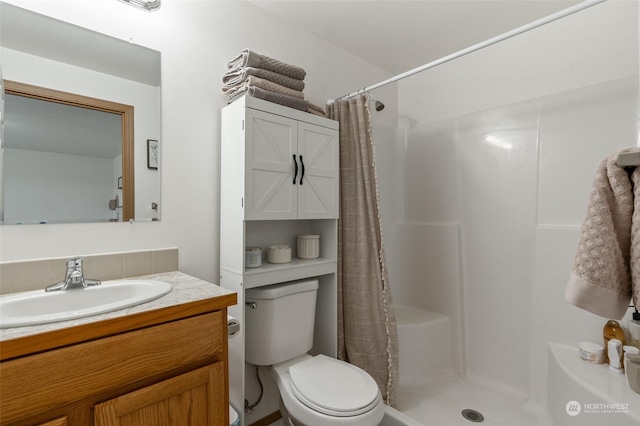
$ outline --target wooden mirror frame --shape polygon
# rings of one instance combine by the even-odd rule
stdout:
[[[123,221],[128,221],[135,218],[134,138],[134,106],[122,104],[75,94],[7,80],[3,80],[5,93],[20,96],[96,110],[120,115],[122,126],[122,175]]]

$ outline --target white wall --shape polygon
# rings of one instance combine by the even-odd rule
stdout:
[[[39,0],[8,0],[13,4],[157,50],[162,53],[162,218],[160,222],[131,224],[123,223],[0,227],[0,261],[99,253],[176,246],[180,249],[180,270],[209,281],[218,282],[220,109],[226,104],[220,92],[221,78],[226,69],[226,63],[242,49],[249,48],[272,57],[301,66],[307,70],[305,94],[308,99],[319,104],[372,82],[389,78],[389,74],[342,50],[281,22],[244,1],[194,1],[164,0],[158,12],[146,13],[114,0]],[[393,92],[385,102],[396,104],[396,98]]]
[[[637,144],[638,90],[638,25],[636,1],[611,1],[398,83],[400,115],[412,127],[394,142],[393,153],[380,167],[404,171],[393,176],[382,201],[403,205],[395,210],[387,244],[393,251],[389,264],[395,302],[448,314],[457,325],[459,366],[466,367],[466,375],[507,391],[515,400],[543,404],[546,387],[546,344],[551,340],[575,345],[582,340],[600,341],[605,320],[571,306],[564,300],[564,291],[574,255],[591,182],[598,162],[615,148]]]

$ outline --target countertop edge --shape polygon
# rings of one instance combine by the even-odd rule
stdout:
[[[237,303],[237,294],[213,284],[203,281],[180,272],[175,272],[170,275],[174,290],[179,289],[180,281],[190,281],[190,287],[203,287],[206,291],[199,295],[186,300],[182,299],[176,302],[169,298],[169,304],[163,304],[151,302],[137,306],[133,309],[127,309],[115,312],[110,315],[100,315],[83,319],[82,323],[77,324],[59,323],[60,327],[7,338],[0,341],[0,362],[15,358],[106,337],[117,334],[194,316],[226,308]],[[156,279],[169,281],[167,274],[155,274],[142,277],[135,277],[130,279]],[[207,286],[218,287],[213,293]]]

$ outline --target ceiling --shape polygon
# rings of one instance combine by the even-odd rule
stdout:
[[[378,0],[248,0],[254,5],[279,18],[306,30],[322,39],[338,46],[395,75],[409,70],[551,14],[581,2],[573,0]]]

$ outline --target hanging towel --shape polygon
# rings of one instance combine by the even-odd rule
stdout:
[[[295,79],[302,80],[306,77],[306,72],[303,68],[283,62],[255,52],[249,49],[243,49],[240,54],[230,61],[227,64],[228,69],[247,67],[259,68],[275,72]]]
[[[567,300],[574,305],[606,318],[621,319],[626,312],[632,293],[636,307],[640,288],[640,206],[640,167],[636,168],[631,174],[616,164],[618,155],[623,152],[640,152],[640,148],[625,148],[615,152],[603,160],[599,166],[593,183],[574,263],[565,295]],[[636,195],[634,204],[634,190]]]
[[[222,93],[228,96],[232,96],[238,92],[246,91],[247,87],[252,86],[293,97],[304,99],[304,94],[303,92],[291,89],[271,81],[258,77],[250,75],[245,81],[238,85],[234,86],[225,86],[221,88]]]
[[[640,309],[640,166],[637,166],[634,170],[631,176],[634,189],[634,209],[632,217],[631,239],[630,258],[630,265],[632,289],[631,287],[633,305],[638,309]],[[636,152],[640,151],[637,147],[634,151]]]
[[[290,77],[276,72],[259,68],[247,67],[242,68],[235,68],[228,71],[223,77],[222,81],[225,86],[230,87],[238,85],[244,82],[249,76],[253,75],[276,83],[294,90],[301,91],[305,88],[305,83],[301,80]]]

